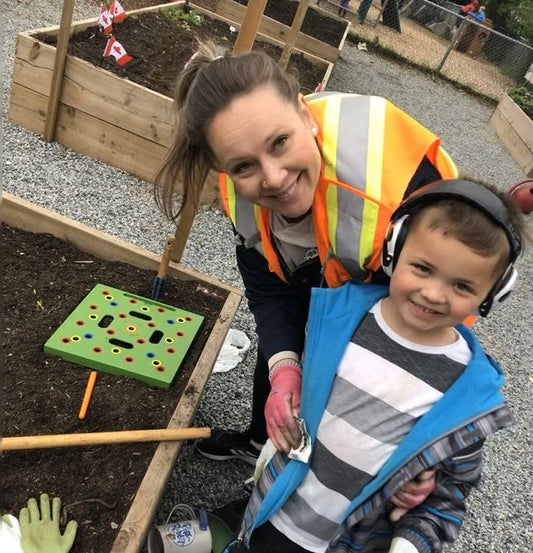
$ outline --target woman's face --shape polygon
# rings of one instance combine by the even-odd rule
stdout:
[[[207,142],[215,155],[220,169],[228,174],[233,181],[238,194],[252,202],[261,205],[289,218],[297,217],[307,212],[311,206],[321,170],[321,156],[315,139],[316,129],[313,119],[300,94],[298,107],[280,96],[272,85],[264,85],[243,96],[237,97],[223,110],[217,114],[207,129]]]

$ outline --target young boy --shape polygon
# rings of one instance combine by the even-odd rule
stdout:
[[[262,473],[247,506],[239,538],[227,551],[292,553],[315,552],[431,553],[441,550],[442,542],[456,540],[465,512],[465,497],[480,480],[483,442],[487,436],[511,423],[511,415],[500,390],[504,380],[500,368],[485,354],[471,331],[460,322],[473,313],[484,316],[510,293],[516,278],[514,263],[522,251],[521,235],[525,235],[525,226],[516,208],[502,195],[483,184],[465,180],[441,180],[425,186],[410,196],[393,215],[384,246],[382,262],[384,271],[391,276],[390,287],[348,284],[336,289],[313,289],[306,341],[300,417],[305,421],[312,453],[307,463],[276,453]],[[423,503],[392,523],[389,518],[391,505],[388,499],[405,483],[429,468],[437,469],[436,488]]]

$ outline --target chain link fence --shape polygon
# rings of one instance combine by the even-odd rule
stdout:
[[[495,30],[490,20],[478,21],[470,16],[464,17],[458,13],[461,5],[444,0],[350,0],[344,17],[352,22],[351,35],[359,42],[359,46],[374,44],[429,71],[437,73],[469,89],[498,102],[508,90],[524,83],[526,73],[533,62],[533,47],[509,37]],[[338,0],[318,0],[319,7],[336,14],[341,6]]]

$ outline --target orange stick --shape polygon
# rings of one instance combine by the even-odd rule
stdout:
[[[85,418],[88,407],[94,388],[96,380],[97,375],[97,371],[91,371],[89,377],[84,395],[78,416],[80,420]]]

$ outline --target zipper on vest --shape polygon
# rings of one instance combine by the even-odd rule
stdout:
[[[235,545],[240,546],[243,540],[241,539],[243,538],[237,537],[239,538],[235,539],[228,544],[225,548],[223,552],[224,553],[231,553],[232,550]]]
[[[318,287],[323,288],[325,283],[325,276],[326,266],[329,260],[334,258],[336,256],[335,255],[332,249],[331,244],[327,252],[326,257],[323,264],[322,263],[320,274],[321,272],[320,286]],[[326,285],[327,287],[327,282]]]
[[[275,250],[280,266],[285,277],[288,282],[294,282],[288,267],[277,245],[275,237],[270,230],[270,240],[274,250]]]

